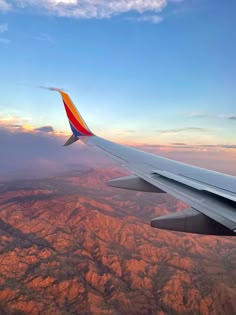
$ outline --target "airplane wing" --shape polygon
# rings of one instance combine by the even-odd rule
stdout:
[[[182,211],[155,218],[151,220],[151,226],[156,228],[202,234],[217,235],[236,235],[236,177],[182,163],[151,154],[98,137],[90,130],[67,94],[61,90],[50,88],[57,91],[61,94],[72,132],[72,135],[65,144],[66,146],[71,144],[80,139],[88,145],[95,146],[104,151],[118,162],[124,167],[130,169],[133,175],[111,180],[107,183],[109,186],[132,190],[161,193],[169,193],[178,199],[188,204],[191,207]]]

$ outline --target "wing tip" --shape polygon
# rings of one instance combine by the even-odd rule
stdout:
[[[63,88],[59,88],[51,86],[39,86],[39,88],[48,90],[52,91],[56,91],[60,93],[65,93],[66,91],[67,90]]]

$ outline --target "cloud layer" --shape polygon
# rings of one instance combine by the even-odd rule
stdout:
[[[103,0],[14,0],[12,1],[0,0],[0,10],[5,11],[15,7],[22,8],[28,8],[26,7],[36,8],[42,10],[47,13],[59,16],[75,17],[80,18],[111,18],[112,16],[133,12],[140,14],[147,13],[155,13],[160,12],[171,2],[181,2],[181,0],[110,0],[111,1]],[[147,20],[155,23],[159,23],[161,18],[153,15],[151,18],[147,18]]]
[[[101,158],[103,155],[96,154],[96,150],[91,154],[91,148],[83,145],[79,142],[75,145],[65,148],[63,146],[68,136],[61,134],[55,132],[52,126],[44,126],[34,129],[26,129],[29,127],[18,124],[15,124],[11,120],[9,124],[0,124],[0,141],[1,145],[0,150],[0,181],[4,179],[41,177],[46,177],[61,174],[67,171],[81,169],[81,164],[84,167],[90,168],[94,166],[104,165],[107,161]]]
[[[68,137],[69,136],[62,133],[56,132],[52,126],[44,126],[36,128],[28,124],[22,125],[22,123],[29,122],[27,118],[15,118],[10,117],[0,119],[0,141],[1,145],[0,150],[0,180],[18,178],[46,177],[61,174],[65,172],[83,168],[99,167],[110,164],[115,164],[111,159],[104,158],[105,154],[100,150],[86,146],[79,141],[74,145],[67,147],[62,147]],[[169,145],[140,145],[139,148],[146,151],[170,158],[175,159],[191,164],[205,167],[236,175],[235,161],[236,155],[236,145],[188,145],[184,143],[173,143]]]

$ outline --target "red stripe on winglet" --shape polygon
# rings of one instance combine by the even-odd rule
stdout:
[[[85,135],[90,136],[94,135],[93,134],[84,128],[76,119],[72,113],[69,108],[64,101],[63,101],[67,115],[69,120],[78,131]]]

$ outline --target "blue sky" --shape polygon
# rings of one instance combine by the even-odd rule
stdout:
[[[138,143],[159,143],[166,144],[180,142],[191,144],[235,144],[236,124],[236,91],[235,87],[236,75],[236,26],[235,15],[236,3],[232,0],[226,2],[209,0],[146,0],[109,1],[87,0],[80,1],[72,0],[20,0],[11,1],[0,0],[0,63],[1,75],[0,122],[37,127],[49,125],[60,131],[69,131],[68,126],[60,99],[57,94],[36,87],[41,86],[56,86],[67,90],[92,130],[99,135],[125,142]]]

